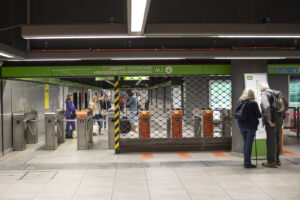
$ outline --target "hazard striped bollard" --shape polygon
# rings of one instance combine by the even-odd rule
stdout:
[[[115,105],[114,109],[115,113],[114,119],[115,131],[115,154],[118,154],[120,151],[120,146],[119,142],[120,138],[120,133],[119,129],[120,125],[119,116],[120,115],[119,108],[119,82],[118,77],[115,77],[114,90],[114,95],[115,99],[114,101]]]

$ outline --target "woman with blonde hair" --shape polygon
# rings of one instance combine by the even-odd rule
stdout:
[[[238,118],[236,114],[235,115],[238,120],[238,125],[242,136],[244,141],[244,167],[247,168],[256,168],[256,165],[252,165],[251,162],[252,145],[253,143],[257,128],[259,123],[258,119],[261,118],[261,113],[258,106],[257,102],[255,100],[255,94],[253,90],[251,89],[245,89],[242,94],[238,101],[237,108],[235,113],[237,113],[240,111],[239,117]]]
[[[97,120],[98,126],[98,133],[100,136],[101,132],[101,128],[100,130],[101,125],[99,119],[100,121],[101,116],[100,114],[101,110],[100,112],[100,107],[99,103],[98,98],[97,96],[94,96],[92,100],[92,102],[90,108],[92,109],[93,113],[93,119],[96,120]]]

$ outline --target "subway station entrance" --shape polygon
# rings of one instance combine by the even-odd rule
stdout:
[[[23,111],[25,116],[27,111],[38,110],[38,116],[36,120],[39,134],[49,138],[51,134],[65,134],[65,124],[69,121],[64,119],[65,101],[67,94],[72,94],[75,107],[79,111],[76,118],[77,144],[77,149],[89,149],[89,143],[93,143],[93,128],[98,121],[92,118],[92,113],[89,109],[94,96],[100,97],[106,94],[111,102],[111,107],[102,119],[98,119],[102,124],[107,135],[100,137],[105,139],[105,147],[115,149],[116,153],[123,152],[172,151],[215,150],[231,150],[232,113],[230,65],[123,65],[121,66],[79,66],[25,67],[11,66],[2,68],[4,96],[3,104],[4,108],[10,103],[21,106],[18,111],[13,107],[12,113]],[[52,142],[44,145],[50,149],[55,149],[59,143],[65,140],[51,137]],[[132,92],[137,101],[136,105],[128,104],[128,90]],[[9,102],[9,92],[14,102]],[[12,132],[14,125],[14,120],[12,122]],[[59,122],[65,121],[63,126]]]

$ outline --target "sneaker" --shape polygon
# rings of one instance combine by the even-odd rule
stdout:
[[[262,163],[263,168],[264,167],[273,168],[277,168],[277,166],[276,162],[264,162],[266,163]]]
[[[281,165],[281,161],[279,160],[277,160],[276,163],[279,167]]]
[[[243,167],[248,168],[256,168],[256,165],[248,164],[250,165],[246,165]]]

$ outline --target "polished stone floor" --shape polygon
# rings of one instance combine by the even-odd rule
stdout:
[[[45,200],[49,199],[76,200],[116,199],[141,200],[147,199],[156,200],[170,200],[201,199],[205,200],[216,199],[224,200],[234,199],[238,200],[247,199],[254,199],[258,200],[269,199],[287,200],[291,199],[300,200],[300,143],[298,138],[288,138],[291,142],[284,147],[288,152],[281,155],[282,165],[276,169],[263,168],[260,163],[264,160],[258,160],[258,169],[243,169],[242,164],[242,159],[233,156],[228,152],[217,153],[211,152],[193,152],[151,153],[145,154],[135,153],[115,155],[113,150],[107,150],[107,135],[94,136],[94,146],[86,151],[76,151],[76,139],[68,140],[54,151],[44,150],[42,146],[44,142],[42,137],[38,145],[28,145],[26,151],[18,152],[11,152],[0,158],[0,200],[7,199],[22,199]]]

